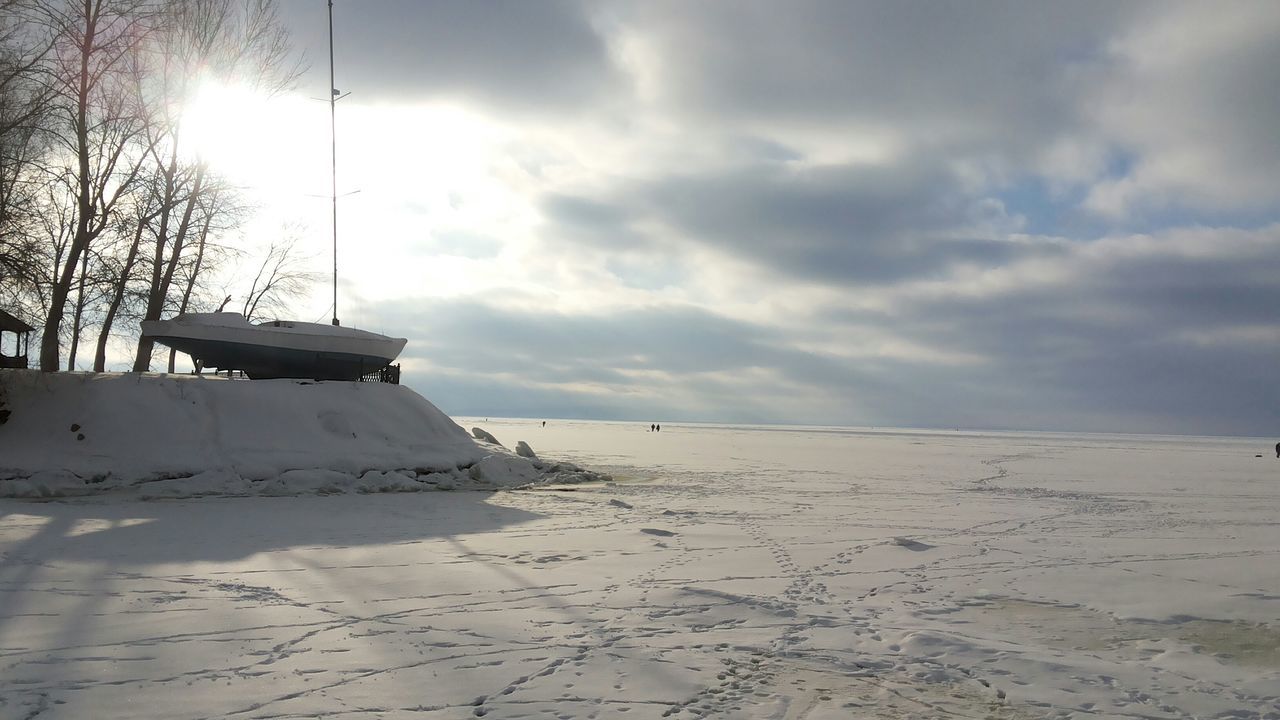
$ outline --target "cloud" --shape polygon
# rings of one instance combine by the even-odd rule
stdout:
[[[1268,4],[1113,3],[946,5],[745,0],[730,7],[704,3],[370,3],[339,24],[340,78],[360,91],[348,103],[360,188],[343,219],[399,248],[393,257],[364,252],[360,283],[381,326],[410,337],[405,378],[452,413],[653,418],[1259,434],[1271,431],[1276,394],[1266,389],[1280,329],[1280,173],[1277,8]]]
[[[376,2],[338,2],[334,7],[336,83],[340,89],[353,91],[362,101],[399,102],[450,97],[497,108],[539,111],[581,103],[608,91],[617,81],[606,44],[576,3],[564,0],[530,3],[517,0],[495,0],[479,3],[466,0],[380,0]],[[291,24],[314,65],[325,65],[321,97],[327,84],[327,17],[319,3],[289,0],[283,4],[283,17]],[[315,73],[314,83],[321,84],[320,73]]]
[[[1120,218],[1131,212],[1164,211],[1188,206],[1201,211],[1276,208],[1280,203],[1280,143],[1275,142],[1275,129],[1280,122],[1280,85],[1274,68],[1280,65],[1280,6],[1270,3],[1230,2],[1207,5],[1197,3],[1161,5],[1112,41],[1106,60],[1107,73],[1099,76],[1088,103],[1098,133],[1134,158],[1130,171],[1118,177],[1105,178],[1091,189],[1086,205],[1100,213]]]
[[[1014,278],[987,293],[960,286],[931,293],[902,292],[893,312],[897,330],[909,338],[986,356],[999,375],[985,383],[988,387],[1012,391],[1018,399],[1008,410],[1039,413],[1050,425],[1085,416],[1075,427],[1101,426],[1171,432],[1261,433],[1267,426],[1277,394],[1270,387],[1272,344],[1258,342],[1259,335],[1277,327],[1272,310],[1280,300],[1280,225],[1257,231],[1200,229],[1172,231],[1156,236],[1118,236],[1071,246],[1069,252],[1054,260],[1055,273],[1039,273],[1040,259],[1011,265],[999,271]]]
[[[744,2],[728,13],[713,4],[627,3],[620,35],[631,49],[629,66],[654,91],[645,99],[656,111],[676,115],[690,126],[714,126],[781,139],[814,155],[860,154],[868,140],[909,158],[931,153],[946,163],[966,167],[977,181],[996,187],[1033,176],[1047,183],[1082,186],[1084,208],[1116,220],[1151,220],[1171,211],[1274,210],[1280,199],[1280,146],[1272,138],[1280,116],[1280,93],[1274,69],[1280,62],[1280,6],[1266,3],[1102,3],[923,6],[910,3],[799,2],[782,11],[773,2]]]
[[[408,374],[406,381],[437,393],[434,398],[446,411],[458,414],[498,414],[533,407],[545,408],[532,414],[554,414],[550,408],[563,408],[562,416],[590,415],[612,419],[638,419],[650,416],[687,419],[763,421],[782,412],[799,412],[795,399],[785,397],[795,380],[786,376],[802,354],[787,347],[777,329],[734,320],[694,307],[650,307],[616,313],[571,315],[504,309],[477,301],[418,301],[381,307],[381,315],[410,337],[420,338],[401,355],[405,363],[420,370]],[[475,395],[442,388],[452,383],[474,390],[480,385],[487,387]],[[759,383],[760,374],[772,376],[772,383]]]
[[[903,163],[892,166],[795,166],[788,164],[756,165],[700,174],[684,174],[628,184],[614,189],[609,200],[555,194],[544,199],[541,206],[554,227],[550,231],[586,244],[618,249],[650,246],[654,252],[666,251],[654,238],[664,235],[711,248],[799,278],[832,283],[892,284],[907,278],[943,275],[958,265],[997,266],[1027,255],[1056,253],[1053,242],[1033,243],[1009,237],[1019,221],[1008,216],[999,202],[966,193],[960,182],[937,169]],[[661,228],[646,236],[638,227]]]
[[[1119,236],[1067,246],[1056,259],[1031,258],[1007,264],[998,271],[1015,277],[984,293],[965,286],[962,276],[939,282],[933,291],[902,292],[883,312],[843,312],[838,302],[786,321],[741,321],[704,308],[681,305],[638,307],[618,312],[573,314],[504,308],[478,301],[420,299],[381,307],[381,315],[414,340],[405,354],[409,380],[452,413],[585,416],[625,419],[777,421],[941,427],[1038,428],[1238,434],[1257,434],[1270,422],[1276,397],[1270,377],[1279,330],[1269,315],[1280,299],[1280,225],[1257,231],[1177,231],[1158,236]],[[823,337],[845,337],[844,351],[820,348]],[[1059,269],[1054,275],[1038,271],[1047,262]]]
[[[958,148],[1029,152],[1080,115],[1074,101],[1073,70],[1106,48],[1107,32],[1135,9],[1113,3],[1077,3],[1055,6],[1009,3],[974,6],[926,6],[908,3],[797,2],[784,9],[764,0],[735,4],[732,13],[712,4],[665,3],[625,4],[623,34],[634,48],[632,70],[657,76],[658,101],[673,112],[711,117],[715,122],[808,129],[815,123],[836,123],[853,139],[863,130],[888,129],[907,137],[911,147]]]

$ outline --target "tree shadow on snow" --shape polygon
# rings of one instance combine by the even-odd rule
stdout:
[[[197,610],[194,628],[234,627],[246,598],[268,607],[279,598],[259,596],[289,576],[297,583],[325,588],[316,594],[327,596],[343,588],[354,598],[371,589],[343,585],[409,575],[427,583],[430,563],[455,561],[453,538],[488,533],[535,520],[543,516],[492,502],[495,492],[466,492],[153,501],[87,500],[48,502],[0,501],[0,637],[13,657],[25,657],[30,640],[15,639],[34,631],[39,653],[59,655],[116,648],[143,641],[114,638],[103,619],[119,612],[157,612],[167,599],[181,598],[189,609]],[[366,563],[390,563],[372,576],[359,571]],[[342,573],[345,562],[357,573]],[[330,560],[339,572],[328,572]],[[169,627],[183,628],[187,619]]]
[[[60,561],[107,562],[120,568],[201,561],[232,561],[258,553],[301,548],[348,548],[369,545],[401,544],[457,535],[489,532],[537,519],[542,515],[489,502],[494,492],[449,492],[255,498],[227,498],[169,501],[110,501],[36,502],[4,501],[4,515],[21,515],[47,518],[33,534],[6,549],[0,572],[16,562],[50,563]]]

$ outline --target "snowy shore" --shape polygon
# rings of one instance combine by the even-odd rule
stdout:
[[[1280,718],[1280,463],[1256,440],[685,427],[664,424],[661,434],[624,424],[494,421],[483,426],[502,440],[526,439],[542,454],[609,471],[617,481],[516,491],[141,500],[126,493],[48,501],[0,500],[0,717],[29,718],[791,718]]]
[[[119,373],[42,373],[34,371],[0,371],[0,410],[8,414],[0,429],[0,497],[58,497],[123,492],[149,497],[330,494],[349,492],[403,492],[510,487],[561,474],[572,480],[577,468],[521,457],[501,446],[477,441],[425,399],[406,387],[373,383],[318,382],[292,380],[234,381],[208,376]]]

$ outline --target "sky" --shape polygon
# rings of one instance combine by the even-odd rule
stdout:
[[[1269,436],[1280,432],[1280,4],[1272,2],[773,2],[336,0],[334,14],[338,103],[339,314],[344,324],[407,338],[403,381],[453,415],[1087,431]],[[258,233],[299,226],[321,272],[329,271],[327,19],[324,0],[283,0],[280,12],[308,66],[294,91],[267,100],[236,88],[210,89],[207,141],[215,162],[252,189],[260,206]],[[298,312],[306,321],[328,318],[330,288],[323,283]]]

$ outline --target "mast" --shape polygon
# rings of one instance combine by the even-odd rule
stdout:
[[[336,181],[336,102],[340,92],[335,88],[334,73],[333,24],[333,0],[328,0],[329,46],[330,75],[331,145],[331,192],[332,214],[333,250],[333,309],[332,325],[339,326],[339,321],[337,311],[337,204]]]

